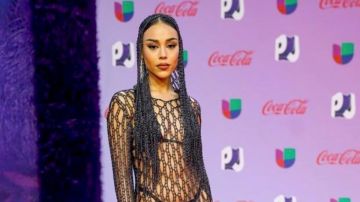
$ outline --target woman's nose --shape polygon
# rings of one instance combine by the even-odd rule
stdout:
[[[158,54],[160,54],[160,58],[163,59],[167,58],[167,52],[165,47],[161,47],[160,49],[160,53]]]

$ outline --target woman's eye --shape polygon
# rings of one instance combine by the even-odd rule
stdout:
[[[158,47],[154,45],[148,45],[148,48],[152,50],[156,49]]]
[[[171,44],[167,46],[172,49],[176,47],[178,45],[176,44]]]

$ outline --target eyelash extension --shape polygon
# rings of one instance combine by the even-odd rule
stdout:
[[[158,48],[158,46],[152,45],[150,45],[146,46],[150,49],[154,49]],[[172,48],[170,49],[175,48],[177,47],[177,44],[170,44],[172,45],[167,45],[167,47]]]
[[[147,47],[150,49],[154,49],[158,47],[154,45],[148,45]]]
[[[177,44],[171,44],[167,46],[170,48],[176,48],[177,46]]]

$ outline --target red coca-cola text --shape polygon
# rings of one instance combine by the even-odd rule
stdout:
[[[231,54],[221,54],[217,51],[215,52],[209,57],[208,64],[210,67],[215,66],[246,66],[250,65],[250,64],[252,60],[253,51],[243,50],[239,50]]]
[[[316,162],[319,165],[351,165],[349,164],[355,165],[359,165],[360,163],[360,150],[352,149],[348,149],[343,152],[339,153],[333,153],[329,152],[326,150],[321,152],[318,156]]]
[[[360,8],[360,0],[320,0],[320,2],[319,7],[322,9],[335,8],[352,8],[356,7]]]
[[[161,13],[166,14],[172,16],[180,17],[191,16],[195,16],[197,13],[198,9],[197,7],[199,2],[198,1],[194,1],[188,0],[187,1],[183,1],[178,4],[174,5],[166,5],[166,3],[164,2],[159,3],[155,10],[155,13]]]
[[[278,115],[302,115],[306,112],[307,108],[307,100],[299,99],[295,99],[285,103],[275,103],[271,100],[266,103],[263,107],[262,112],[263,115],[267,115],[271,114]]]

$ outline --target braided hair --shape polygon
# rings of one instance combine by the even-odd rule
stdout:
[[[145,182],[145,184],[155,186],[159,178],[159,163],[157,151],[161,137],[160,125],[157,121],[156,115],[153,108],[148,78],[149,74],[145,66],[142,56],[143,40],[144,32],[153,25],[160,22],[167,24],[176,30],[178,34],[179,51],[177,69],[171,74],[171,84],[175,91],[179,94],[180,102],[180,106],[184,128],[184,139],[183,146],[185,157],[185,162],[189,167],[191,172],[200,180],[201,186],[208,183],[203,161],[200,131],[200,125],[196,123],[197,118],[192,107],[190,98],[188,95],[185,83],[184,67],[182,55],[183,55],[183,45],[182,40],[178,26],[174,18],[164,14],[153,14],[144,19],[139,28],[137,43],[137,83],[134,87],[135,93],[135,125],[134,129],[135,155],[143,160],[145,168],[144,171],[146,177],[149,171],[152,177],[151,182]],[[210,192],[209,187],[204,186]]]

